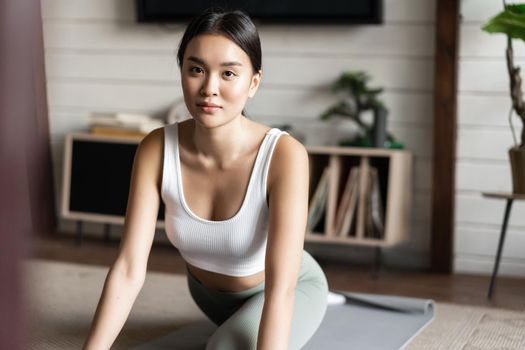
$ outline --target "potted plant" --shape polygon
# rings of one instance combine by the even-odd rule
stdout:
[[[386,119],[388,112],[382,101],[379,100],[378,95],[384,90],[381,88],[370,89],[367,84],[370,79],[369,75],[362,71],[351,71],[347,72],[343,72],[331,87],[332,92],[337,93],[342,92],[342,99],[322,113],[320,117],[323,120],[327,120],[333,117],[339,117],[348,118],[358,126],[360,132],[357,136],[339,141],[339,146],[379,147],[396,148],[403,148],[402,144],[396,141],[394,137],[386,131]],[[367,111],[372,111],[374,116],[372,124],[365,123],[362,119],[362,114]]]
[[[525,194],[525,103],[523,99],[522,85],[522,81],[520,73],[520,68],[514,65],[513,54],[512,39],[519,39],[525,42],[525,4],[506,4],[504,0],[504,10],[491,19],[482,26],[482,30],[491,33],[504,33],[507,37],[506,59],[510,83],[510,95],[512,103],[509,113],[509,121],[512,133],[514,144],[509,150],[509,157],[512,171],[513,189],[513,193]],[[516,137],[512,121],[513,112],[515,112],[521,120],[523,129],[519,141]]]

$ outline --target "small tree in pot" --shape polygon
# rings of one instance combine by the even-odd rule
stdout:
[[[510,92],[512,103],[509,113],[509,121],[514,141],[514,146],[508,151],[512,169],[513,187],[513,193],[525,193],[525,103],[523,99],[522,82],[520,74],[520,68],[514,65],[513,54],[512,39],[520,39],[525,42],[525,4],[507,4],[503,0],[504,10],[490,20],[482,26],[483,30],[489,33],[501,33],[506,34],[507,38],[506,60],[510,82]],[[521,118],[522,125],[521,138],[518,140],[515,135],[515,131],[512,122],[512,117],[514,111]]]
[[[339,146],[379,147],[394,148],[404,148],[404,145],[396,140],[393,135],[386,131],[386,120],[388,112],[382,101],[377,96],[384,91],[382,88],[369,88],[368,83],[370,76],[366,73],[362,71],[348,71],[342,73],[334,82],[331,87],[332,92],[337,93],[342,93],[340,101],[326,110],[320,115],[320,119],[327,120],[336,117],[341,117],[349,119],[356,124],[359,129],[359,133],[357,136],[338,141]],[[362,114],[368,111],[373,111],[373,123],[369,124],[365,123],[362,119]]]

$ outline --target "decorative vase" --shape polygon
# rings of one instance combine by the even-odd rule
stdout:
[[[387,138],[386,135],[387,134],[386,129],[386,123],[387,111],[385,108],[375,107],[374,110],[374,116],[372,128],[373,146],[376,147],[381,148],[385,147],[385,143]]]
[[[525,150],[521,149],[517,147],[512,147],[509,151],[509,157],[511,165],[513,185],[513,193],[518,194],[525,194]]]

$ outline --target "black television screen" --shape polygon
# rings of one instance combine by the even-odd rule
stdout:
[[[263,1],[243,0],[204,0],[182,1],[156,0],[136,0],[138,22],[179,22],[186,21],[209,7],[219,7],[232,10],[237,9],[245,10],[253,19],[263,22],[284,23],[291,24],[295,23],[350,24],[382,24],[383,0],[267,0]]]

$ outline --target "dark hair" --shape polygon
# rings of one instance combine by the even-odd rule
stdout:
[[[254,73],[257,73],[261,68],[262,64],[260,40],[257,29],[248,15],[240,10],[228,11],[218,8],[209,8],[201,14],[193,18],[188,25],[180,42],[177,55],[177,63],[181,69],[185,51],[188,44],[195,36],[202,34],[211,34],[224,35],[236,44],[249,56]]]

